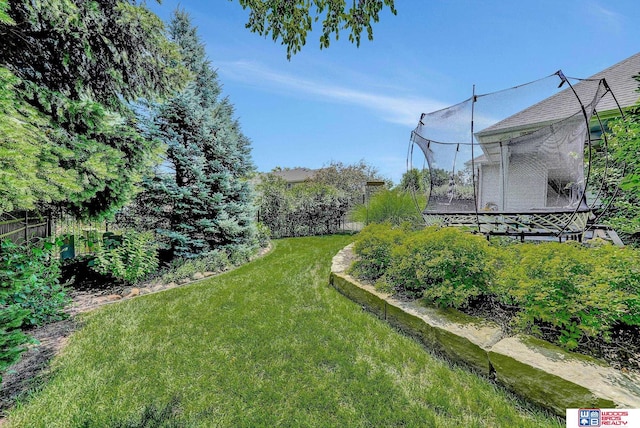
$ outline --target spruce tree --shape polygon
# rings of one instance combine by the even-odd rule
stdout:
[[[227,98],[221,98],[221,90],[217,75],[206,56],[204,47],[191,23],[189,15],[182,11],[177,11],[169,27],[170,37],[180,48],[185,67],[191,71],[193,78],[182,91],[157,108],[155,123],[159,136],[167,145],[167,160],[154,177],[146,181],[147,191],[141,198],[154,207],[160,234],[167,237],[175,256],[194,257],[215,249],[231,250],[240,246],[253,245],[255,233],[253,198],[247,177],[254,169],[250,156],[250,142],[242,133],[238,122],[234,118],[234,108]]]

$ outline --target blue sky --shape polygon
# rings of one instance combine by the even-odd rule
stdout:
[[[259,171],[268,171],[277,166],[318,168],[332,161],[354,163],[363,159],[396,183],[405,171],[410,134],[422,114],[468,99],[475,83],[477,93],[487,93],[544,77],[560,69],[569,77],[587,77],[636,53],[640,48],[640,0],[534,0],[530,1],[414,0],[396,0],[397,16],[385,12],[374,28],[374,41],[364,40],[359,48],[349,42],[346,31],[327,49],[320,50],[317,31],[311,34],[301,52],[287,60],[285,47],[244,28],[248,15],[235,0],[163,0],[162,4],[147,4],[167,22],[178,5],[189,12],[206,46],[208,55],[219,76],[224,92],[234,105],[243,131],[252,141],[254,163]]]

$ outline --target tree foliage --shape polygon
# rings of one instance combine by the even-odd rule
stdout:
[[[19,0],[9,0],[9,16],[16,25],[0,24],[0,62],[20,78],[64,95],[74,100],[89,98],[115,110],[122,108],[121,97],[128,101],[166,95],[172,91],[177,79],[185,77],[183,71],[175,65],[179,62],[178,52],[164,36],[164,26],[159,17],[134,0],[106,0],[98,1],[62,0],[46,0],[34,2]]]
[[[270,229],[272,237],[277,238],[292,236],[304,236],[334,233],[338,231],[349,208],[349,199],[342,190],[330,185],[313,181],[309,181],[290,186],[281,178],[273,174],[265,174],[257,188],[259,195],[259,220]]]
[[[367,182],[374,181],[385,182],[386,187],[390,185],[390,182],[384,178],[374,166],[367,164],[363,159],[358,162],[353,164],[347,164],[333,161],[316,172],[311,181],[335,187],[344,194],[348,201],[349,207],[351,207],[358,203],[362,202]]]
[[[70,160],[74,153],[68,148],[52,143],[48,135],[53,135],[55,130],[45,115],[22,101],[16,91],[16,87],[21,81],[7,69],[0,67],[0,213],[20,209],[34,209],[37,203],[46,203],[64,200],[69,194],[81,191],[77,171],[63,168],[61,162]]]
[[[611,120],[607,123],[609,139],[608,151],[601,150],[594,158],[591,165],[592,182],[602,183],[602,189],[599,189],[599,197],[608,208],[603,214],[601,221],[612,226],[620,233],[626,242],[638,244],[640,240],[640,102],[625,112],[624,117]],[[640,75],[635,78],[640,80]]]
[[[15,24],[15,23],[8,13],[9,7],[8,0],[0,0],[0,24]]]
[[[254,170],[250,155],[250,142],[242,133],[232,105],[227,98],[220,98],[221,90],[216,73],[206,57],[204,47],[186,12],[177,11],[170,25],[170,37],[180,48],[184,65],[193,76],[184,89],[153,110],[153,134],[167,145],[166,160],[156,173],[145,181],[145,192],[138,198],[138,205],[144,210],[153,210],[154,218],[151,222],[159,233],[165,237],[177,256],[192,257],[217,249],[253,244],[255,229],[251,189],[246,177]]]
[[[0,149],[3,153],[1,172],[3,203],[0,210],[27,209],[47,203],[65,205],[79,217],[93,217],[109,214],[129,200],[143,172],[152,164],[157,144],[142,137],[137,126],[137,120],[128,102],[142,97],[153,99],[170,93],[186,75],[186,70],[179,65],[179,51],[165,38],[163,25],[159,18],[134,1],[106,1],[52,0],[33,2],[11,0],[0,3],[0,79],[3,83],[0,94],[0,123],[4,132],[0,133]]]
[[[321,21],[322,33],[320,37],[320,48],[328,48],[333,35],[337,41],[341,30],[346,30],[349,34],[349,40],[359,46],[362,33],[366,32],[368,40],[373,40],[373,31],[372,24],[379,21],[380,12],[386,7],[396,15],[394,0],[363,0],[353,1],[352,6],[348,6],[346,1],[322,0],[303,1],[299,0],[284,1],[276,0],[238,0],[241,6],[250,11],[249,20],[246,25],[250,30],[264,36],[270,35],[274,41],[280,41],[287,49],[287,58],[298,52],[306,43],[307,34],[311,31],[315,22]]]

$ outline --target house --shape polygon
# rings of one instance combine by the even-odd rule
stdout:
[[[281,168],[279,167],[267,173],[257,173],[250,181],[254,187],[261,185],[267,176],[274,176],[283,180],[286,184],[288,189],[297,184],[303,183],[312,180],[315,176],[318,170],[319,169],[311,169],[302,167],[290,168]]]
[[[585,145],[594,144],[600,137],[600,130],[609,118],[620,114],[620,109],[634,105],[638,99],[636,75],[640,74],[640,52],[586,79],[568,78],[560,71],[546,78],[492,94],[474,95],[469,99],[454,106],[421,116],[420,122],[412,134],[412,142],[421,148],[432,171],[447,171],[449,182],[436,187],[432,184],[428,202],[423,214],[428,224],[460,225],[477,227],[480,231],[491,234],[561,236],[582,234],[592,211],[587,197],[589,173],[585,173],[584,162]],[[524,109],[512,107],[518,105],[514,100],[521,95],[529,102]]]
[[[632,77],[640,74],[640,52],[554,95],[474,134],[484,154],[475,160],[478,184],[478,206],[480,210],[489,207],[503,211],[519,211],[533,209],[548,209],[561,210],[574,208],[579,204],[584,204],[583,193],[586,184],[580,155],[576,153],[584,143],[583,138],[586,134],[584,119],[576,95],[584,106],[589,106],[597,112],[597,117],[593,117],[593,111],[586,112],[590,119],[589,131],[593,141],[601,137],[600,123],[620,114],[619,109],[634,105],[640,96],[637,92],[639,82]],[[541,130],[552,125],[558,128],[565,124],[571,134],[553,138],[541,136]],[[596,88],[603,78],[608,87]],[[548,149],[549,144],[554,144],[553,150]],[[556,134],[563,132],[554,128]]]

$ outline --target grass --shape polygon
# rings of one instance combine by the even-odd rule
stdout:
[[[196,284],[118,303],[84,316],[82,329],[74,334],[61,356],[54,361],[51,379],[9,414],[9,427],[274,427],[382,427],[405,426],[446,427],[528,427],[563,426],[554,418],[527,407],[486,380],[431,356],[424,348],[360,308],[328,285],[330,258],[351,239],[348,235],[276,240],[274,251],[265,257],[226,274]]]

